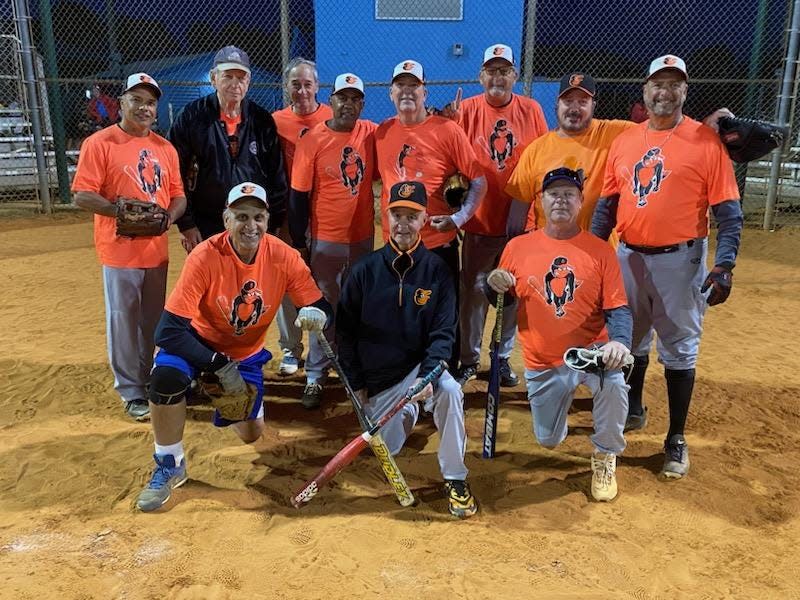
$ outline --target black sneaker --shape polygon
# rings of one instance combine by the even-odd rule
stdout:
[[[648,411],[647,407],[643,407],[642,413],[638,414],[630,413],[628,414],[624,428],[624,432],[626,432],[644,429],[648,422]]]
[[[301,402],[303,407],[310,410],[319,408],[321,403],[323,388],[318,382],[310,382],[306,384],[301,400]]]
[[[519,378],[512,370],[509,363],[509,359],[500,357],[500,385],[503,387],[513,387],[517,386],[519,382]]]
[[[144,399],[137,399],[125,402],[125,411],[130,417],[139,422],[149,421],[150,417],[150,410],[148,401]]]
[[[456,379],[457,383],[462,387],[469,381],[476,379],[478,371],[478,365],[475,364],[471,365],[462,365],[457,374]]]
[[[448,499],[449,507],[449,512],[454,516],[460,519],[465,519],[475,515],[478,509],[478,504],[471,492],[468,484],[462,480],[445,480],[445,492]]]
[[[674,434],[664,443],[665,458],[663,467],[661,472],[662,476],[668,479],[679,479],[685,477],[688,473],[690,464],[689,459],[688,446],[683,435],[679,434]]]

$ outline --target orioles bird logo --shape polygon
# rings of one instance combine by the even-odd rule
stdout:
[[[142,74],[144,75],[140,75],[139,80],[145,83],[153,83],[153,81],[149,76]]]
[[[352,84],[350,85],[357,83],[358,79],[357,77],[350,75],[349,75],[345,77],[345,82],[348,84]]]
[[[340,170],[341,180],[344,186],[350,188],[350,193],[354,196],[358,194],[360,184],[364,177],[365,167],[362,158],[355,149],[349,146],[345,146],[342,151],[340,166]]]
[[[582,83],[584,79],[584,75],[582,74],[577,73],[572,75],[571,76],[569,80],[569,85],[573,87],[577,87],[578,86]]]
[[[496,163],[498,171],[504,170],[506,166],[506,161],[510,159],[513,153],[513,149],[516,144],[513,133],[505,119],[499,119],[496,122],[493,130],[489,138],[489,148],[490,158]]]
[[[407,199],[413,195],[415,189],[413,185],[409,183],[405,183],[400,187],[398,191],[398,195],[402,198]]]
[[[157,159],[149,149],[142,149],[139,154],[139,158],[137,168],[138,179],[141,190],[147,194],[154,201],[156,192],[161,188],[162,171],[159,163]]]
[[[423,306],[427,303],[431,296],[433,290],[429,290],[418,288],[414,294],[414,303],[420,306]]]
[[[251,185],[243,185],[240,189],[241,193],[244,194],[249,195],[254,193],[255,191],[255,186]]]
[[[496,56],[502,56],[504,51],[504,49],[500,46],[496,46],[493,50],[493,55]]]
[[[668,56],[664,58],[664,64],[669,66],[677,64],[677,60],[676,57],[672,56]]]
[[[414,62],[408,61],[403,63],[403,70],[408,71],[414,70],[415,66],[416,66]]]
[[[546,295],[545,299],[547,304],[554,305],[556,317],[560,318],[567,314],[563,307],[566,303],[574,301],[574,292],[577,286],[573,269],[569,264],[567,258],[562,256],[557,256],[552,263],[549,272],[545,275],[544,284]]]
[[[636,164],[633,171],[632,191],[637,198],[637,207],[641,208],[646,206],[648,202],[648,195],[658,193],[663,182],[671,172],[664,168],[665,158],[660,147],[653,147],[648,150]]]
[[[229,324],[234,327],[234,334],[238,336],[244,334],[247,327],[256,324],[263,312],[263,304],[262,293],[254,280],[247,280],[243,285],[238,296],[234,299],[229,316]]]

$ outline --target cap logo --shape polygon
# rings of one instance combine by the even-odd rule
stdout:
[[[255,186],[251,185],[242,185],[240,189],[241,193],[247,195],[253,194],[255,191]]]
[[[345,82],[348,84],[355,84],[358,82],[358,78],[354,76],[350,75],[349,75],[345,77]]]
[[[415,67],[416,66],[414,62],[413,62],[408,61],[403,63],[402,69],[405,71],[412,71]]]
[[[401,186],[398,190],[398,194],[401,198],[406,199],[410,197],[414,194],[415,188],[412,184],[406,183]]]
[[[145,75],[140,75],[139,80],[145,83],[152,83],[152,79],[149,76]]]
[[[239,53],[235,51],[229,54],[229,60],[233,60],[236,61],[241,60],[241,57]]]
[[[414,302],[419,306],[424,306],[429,300],[433,291],[429,289],[417,288],[414,294]]]
[[[496,46],[493,50],[493,55],[496,56],[502,56],[504,53],[504,48],[500,46]]]
[[[666,56],[663,61],[665,65],[670,66],[677,64],[677,60],[675,57],[671,56]]]
[[[580,85],[584,79],[584,75],[575,73],[577,74],[572,74],[569,80],[569,85],[573,87],[581,86]]]

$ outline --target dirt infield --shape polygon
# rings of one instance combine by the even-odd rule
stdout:
[[[151,470],[152,437],[149,425],[133,423],[123,414],[106,360],[101,280],[87,218],[17,220],[0,230],[0,599],[215,599],[464,598],[633,599],[800,598],[797,548],[800,532],[800,354],[796,351],[800,293],[800,234],[747,231],[730,301],[708,313],[687,437],[693,465],[687,480],[667,483],[657,479],[666,424],[665,387],[659,366],[651,366],[646,387],[651,422],[645,431],[632,433],[618,468],[620,495],[610,505],[591,502],[589,464],[591,415],[587,401],[577,401],[568,440],[554,452],[537,447],[530,432],[530,417],[523,388],[502,394],[497,459],[480,459],[486,381],[471,382],[467,388],[470,481],[483,509],[472,521],[454,522],[446,514],[436,461],[437,438],[430,418],[419,425],[397,462],[422,502],[411,510],[398,507],[374,460],[365,454],[301,511],[289,507],[288,495],[358,431],[341,387],[332,390],[322,412],[307,413],[299,406],[302,378],[278,379],[273,361],[268,370],[267,434],[253,446],[243,446],[231,431],[215,430],[205,407],[191,408],[185,438],[191,479],[159,513],[140,514],[133,505]],[[170,286],[175,280],[184,255],[173,235]],[[268,347],[276,354],[277,328],[271,328]]]

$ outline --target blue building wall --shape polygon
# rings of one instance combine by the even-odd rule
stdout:
[[[500,0],[493,2],[464,1],[463,20],[457,21],[376,20],[374,0],[353,0],[347,3],[331,2],[317,2],[315,6],[316,40],[316,58],[321,82],[332,82],[338,74],[348,71],[356,72],[365,82],[386,84],[386,88],[368,86],[364,117],[377,121],[396,113],[388,97],[388,86],[394,65],[406,59],[414,59],[423,64],[427,81],[476,79],[485,48],[498,42],[510,45],[518,58],[521,52],[523,17],[523,2],[519,0]],[[440,107],[454,97],[458,85],[429,86],[429,103]],[[464,87],[465,97],[480,92],[478,85]],[[453,54],[453,46],[456,42],[462,44],[463,53],[460,57]],[[326,102],[330,94],[329,89],[321,91],[320,98]]]

